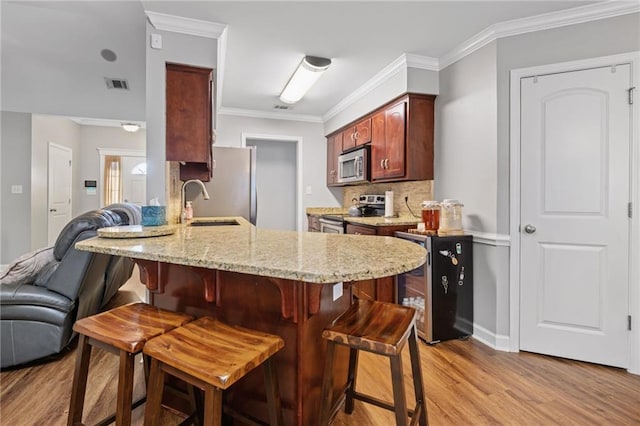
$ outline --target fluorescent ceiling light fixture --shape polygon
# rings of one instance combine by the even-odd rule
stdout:
[[[288,104],[293,104],[298,102],[328,68],[331,63],[330,59],[312,56],[305,56],[288,82],[280,96],[281,101]]]
[[[136,132],[138,131],[140,127],[138,124],[132,123],[124,123],[121,125],[124,130],[128,132]]]

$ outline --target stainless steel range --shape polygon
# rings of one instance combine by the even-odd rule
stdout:
[[[344,215],[323,215],[319,218],[320,228],[320,232],[327,233],[332,233],[343,234],[345,231]]]
[[[361,195],[359,198],[359,204],[358,209],[360,213],[358,217],[369,217],[384,216],[385,204],[385,195],[372,194],[370,195]],[[326,233],[337,233],[341,234],[345,232],[346,223],[344,219],[351,215],[345,214],[328,214],[322,215],[319,219],[320,225],[320,231]]]

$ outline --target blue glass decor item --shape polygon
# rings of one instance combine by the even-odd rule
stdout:
[[[142,226],[159,226],[167,224],[166,217],[166,206],[142,206]]]

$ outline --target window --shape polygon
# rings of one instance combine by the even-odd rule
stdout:
[[[104,197],[104,205],[109,205],[115,203],[120,203],[122,199],[122,164],[120,156],[113,156],[107,155],[105,158],[105,173],[104,180],[105,184]]]

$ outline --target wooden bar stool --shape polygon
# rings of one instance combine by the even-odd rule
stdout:
[[[153,426],[158,424],[160,418],[164,376],[167,373],[203,390],[205,395],[204,418],[204,425],[221,425],[223,410],[222,401],[223,391],[229,387],[256,367],[263,363],[264,376],[270,423],[275,426],[283,424],[277,379],[271,356],[284,347],[284,341],[280,337],[236,326],[230,326],[209,317],[204,317],[152,340],[146,344],[142,352],[151,358],[151,368],[148,387],[148,395],[144,421],[144,425]]]
[[[348,346],[350,350],[345,407],[345,412],[349,414],[353,412],[355,399],[395,412],[397,425],[407,425],[407,415],[411,416],[411,425],[419,424],[424,426],[428,424],[427,408],[424,396],[422,374],[416,332],[415,320],[416,314],[415,309],[390,303],[369,301],[356,299],[349,309],[338,317],[331,325],[324,329],[322,336],[328,343],[323,380],[320,419],[320,425],[327,425],[330,419],[332,404],[332,374],[335,349],[338,344]],[[389,357],[390,361],[394,400],[394,405],[355,391],[359,349]],[[401,353],[408,340],[416,403],[414,410],[407,410],[405,395]]]
[[[144,402],[144,398],[132,404],[134,364],[135,356],[140,353],[147,341],[168,331],[194,320],[192,316],[160,309],[144,303],[132,303],[95,315],[78,320],[73,328],[80,336],[74,374],[68,419],[68,426],[81,424],[92,347],[95,346],[120,355],[116,414],[97,424],[111,424],[115,418],[116,425],[131,425],[131,411]],[[148,375],[145,367],[145,380]]]

